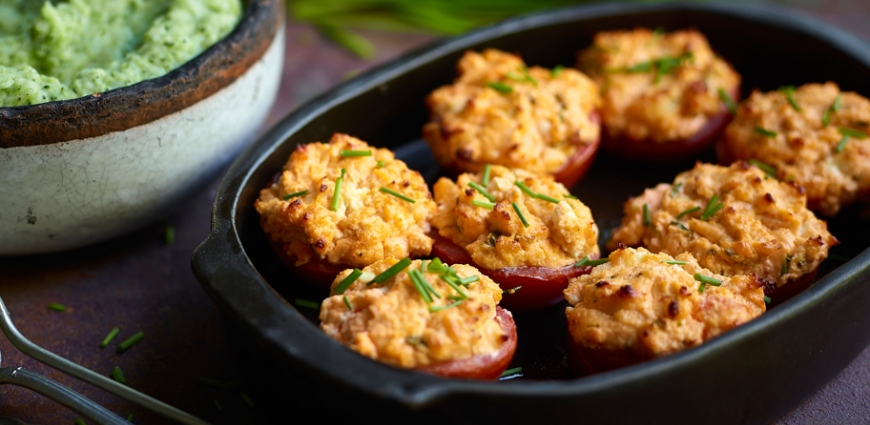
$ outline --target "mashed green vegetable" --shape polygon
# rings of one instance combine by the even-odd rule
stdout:
[[[242,11],[241,0],[51,0],[0,0],[0,107],[28,105],[76,98],[125,86],[161,76],[188,61],[228,34],[239,21]]]

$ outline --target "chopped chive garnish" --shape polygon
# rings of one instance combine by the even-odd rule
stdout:
[[[723,88],[719,88],[718,93],[720,98],[725,105],[731,115],[735,115],[737,107],[733,100]]]
[[[223,410],[223,408],[220,402],[216,399],[213,400],[215,405],[218,410]]]
[[[774,131],[768,130],[758,126],[755,126],[753,130],[755,133],[766,136],[767,137],[776,137],[778,133]]]
[[[642,62],[634,65],[625,69],[627,72],[632,73],[647,72],[652,69],[652,62]]]
[[[346,295],[344,296],[343,297],[343,301],[347,308],[351,311],[353,310],[353,308]]]
[[[481,200],[475,199],[471,201],[474,206],[475,206],[484,208],[489,210],[493,210],[496,204]]]
[[[132,421],[134,417],[134,414],[132,413],[131,413],[127,416],[126,420],[129,422],[133,422]]]
[[[413,204],[415,203],[415,200],[385,187],[380,187],[379,190],[381,192],[386,193]]]
[[[374,277],[367,285],[371,285],[376,283],[380,284],[393,277],[400,272],[406,268],[410,265],[412,261],[406,257],[395,264],[383,272]]]
[[[683,186],[683,182],[682,182],[675,184],[672,188],[671,192],[671,196],[672,198],[676,196],[679,192],[682,186]]]
[[[463,300],[459,300],[452,303],[451,304],[444,306],[429,306],[428,308],[430,312],[435,312],[455,307],[459,305],[463,302]]]
[[[798,105],[793,96],[794,95],[795,87],[793,86],[784,86],[779,89],[784,95],[789,103],[795,111],[800,112],[801,110],[800,106]]]
[[[139,342],[144,338],[144,332],[140,331],[132,336],[120,343],[115,352],[120,353],[128,349]]]
[[[714,286],[721,286],[722,281],[714,278],[697,273],[694,273],[694,280],[701,282],[701,284],[699,288],[699,292],[704,292],[705,285],[708,284]]]
[[[119,328],[115,327],[108,333],[100,345],[100,348],[104,348],[107,347],[110,342],[117,336],[119,332]]]
[[[522,286],[519,286],[505,290],[503,290],[502,294],[507,294],[511,295],[516,293],[516,292],[522,288]]]
[[[163,241],[165,245],[170,245],[174,243],[176,231],[175,227],[171,225],[167,224],[164,228]]]
[[[347,276],[336,286],[334,290],[336,294],[341,294],[354,282],[362,275],[362,271],[356,268],[354,268],[352,272]]]
[[[479,193],[485,197],[491,202],[496,202],[496,198],[485,189],[485,188],[478,184],[474,182],[469,182],[469,186],[476,190]]]
[[[349,157],[363,157],[372,156],[372,150],[340,150],[340,157],[344,158]]]
[[[86,424],[82,418],[77,418],[75,421],[75,425],[86,425]]]
[[[427,270],[431,272],[441,273],[445,272],[447,268],[440,259],[439,257],[435,257],[429,264]]]
[[[515,185],[521,189],[524,193],[533,198],[542,200],[553,203],[559,203],[560,201],[545,194],[537,193],[533,191],[521,181],[515,181]]]
[[[695,207],[686,210],[682,212],[676,216],[675,220],[679,220],[683,217],[689,214],[691,214],[700,210],[702,209],[699,207]]]
[[[524,226],[524,227],[528,228],[530,225],[520,208],[516,202],[512,203],[513,208],[518,215],[520,219]]]
[[[334,191],[331,203],[330,209],[333,211],[337,211],[338,207],[340,191],[346,173],[346,169],[341,169],[341,177],[337,178],[335,182]]]
[[[539,199],[552,203],[558,204],[561,201],[559,200],[544,194],[539,193],[535,195],[537,199]]]
[[[240,392],[240,396],[247,405],[252,408],[254,407],[254,403],[251,399],[244,391]]]
[[[792,258],[791,255],[786,255],[784,259],[784,261],[781,268],[780,275],[781,276],[785,275],[788,271],[790,267],[790,263]]]
[[[459,279],[459,283],[466,286],[471,283],[478,281],[480,278],[476,275],[466,277],[462,278]]]
[[[556,65],[551,71],[551,76],[554,77],[558,77],[563,71],[565,67],[562,65]]]
[[[838,95],[832,105],[827,108],[824,112],[822,117],[824,126],[827,127],[830,121],[830,114],[839,110],[841,98],[841,94]]]
[[[126,380],[121,369],[117,366],[116,365],[112,371],[112,378],[116,381],[122,384],[127,384]]]
[[[537,86],[538,82],[528,73],[528,70],[523,70],[522,76],[512,72],[507,73],[505,76],[516,81],[521,82],[527,82]]]
[[[500,376],[500,378],[502,378],[514,375],[521,374],[522,372],[522,367],[515,367],[517,368],[513,368],[505,370]]]
[[[485,85],[497,91],[502,94],[508,94],[512,92],[513,91],[512,87],[504,83],[500,82],[490,82]]]
[[[772,166],[761,161],[756,159],[749,159],[748,162],[753,165],[754,165],[766,173],[769,177],[773,178],[777,178],[778,172],[776,167]]]
[[[468,299],[468,295],[463,291],[457,283],[448,278],[445,278],[445,275],[441,275],[440,277],[444,282],[458,293],[460,294],[460,298],[463,299]]]
[[[435,297],[440,299],[441,295],[433,288],[423,274],[423,273],[417,270],[413,270],[419,278],[420,282],[425,290],[430,294],[435,296]]]
[[[643,214],[642,221],[643,219],[643,224],[645,227],[649,227],[651,223],[651,217],[648,206],[649,205],[645,204],[643,206]]]
[[[673,221],[669,224],[674,225],[685,231],[689,231],[689,230],[686,226],[681,223],[677,221]]]
[[[771,302],[771,298],[768,296],[764,296],[763,298],[765,303],[768,304]]]
[[[490,164],[486,164],[484,170],[481,182],[484,187],[488,186],[490,181],[491,168]]]
[[[431,303],[433,300],[429,293],[426,289],[422,281],[422,277],[417,269],[412,269],[407,272],[416,290],[427,303]]]
[[[58,303],[49,303],[47,307],[51,310],[53,311],[60,312],[64,312],[67,308],[63,305]]]
[[[835,149],[835,152],[838,153],[842,152],[842,151],[845,147],[845,146],[849,139],[849,135],[843,135],[842,139],[839,142]]]
[[[572,194],[567,194],[562,196],[567,199],[579,200],[580,199],[576,196]]]
[[[687,263],[686,261],[678,260],[669,260],[664,262],[667,264],[676,265],[686,265]]]
[[[590,260],[587,256],[582,259],[576,263],[575,263],[574,267],[584,267],[588,266],[593,267],[609,262],[609,258],[603,258],[595,260]]]
[[[377,163],[377,167],[380,168],[384,167],[385,165],[384,161],[380,160],[378,160]]]
[[[859,139],[863,139],[867,137],[866,133],[861,131],[848,128],[840,127],[839,126],[838,131],[841,135],[859,138]]]
[[[316,310],[320,308],[320,305],[316,302],[308,300],[296,298],[294,301],[295,305],[299,307],[307,308]]]
[[[707,221],[717,212],[723,208],[723,204],[719,200],[718,195],[714,195],[710,200],[700,218],[703,221]]]
[[[295,197],[304,196],[308,194],[308,190],[303,190],[301,191],[300,191],[289,194],[283,196],[283,200],[287,200],[291,199]]]

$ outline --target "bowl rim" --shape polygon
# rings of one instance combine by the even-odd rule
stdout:
[[[617,389],[669,371],[684,370],[704,362],[705,358],[718,355],[738,341],[758,340],[783,328],[805,311],[818,308],[861,284],[870,274],[870,248],[830,273],[788,302],[752,321],[696,347],[661,358],[609,372],[563,381],[527,381],[517,384],[446,379],[391,367],[356,354],[323,334],[274,290],[257,271],[244,249],[236,225],[238,201],[242,190],[254,172],[288,138],[315,118],[332,108],[391,79],[440,57],[504,35],[573,21],[634,13],[672,11],[712,13],[803,33],[831,45],[870,68],[870,47],[854,36],[787,9],[764,5],[694,4],[600,4],[575,6],[507,20],[462,36],[438,42],[397,58],[340,85],[300,107],[264,134],[233,163],[219,187],[213,208],[211,233],[194,252],[192,266],[197,278],[224,312],[240,320],[260,338],[297,361],[296,369],[316,379],[347,389],[365,392],[398,402],[414,411],[442,402],[446,397],[472,394],[496,397],[513,396],[558,399],[573,398],[608,389]],[[344,374],[332,367],[337,362],[356,371],[352,374]],[[322,338],[306,341],[316,331]],[[300,349],[299,340],[306,342]]]
[[[262,58],[283,23],[283,3],[275,0],[241,0],[244,8],[238,22],[231,32],[196,56],[161,76],[118,88],[77,98],[22,106],[0,107],[0,149],[25,146],[45,145],[89,138],[146,124],[191,106],[231,84]]]

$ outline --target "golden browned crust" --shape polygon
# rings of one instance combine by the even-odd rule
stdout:
[[[491,166],[491,179],[485,189],[496,201],[493,210],[473,205],[474,200],[490,202],[486,197],[471,187],[470,183],[482,184],[482,173],[460,175],[456,183],[443,177],[433,187],[438,210],[432,220],[440,235],[465,248],[478,266],[493,270],[509,267],[534,266],[557,268],[572,264],[587,256],[597,258],[599,251],[597,244],[598,230],[589,208],[575,198],[569,196],[568,189],[548,176],[539,176],[520,169],[512,170],[498,166]],[[514,182],[521,181],[534,192],[548,195],[559,203],[554,203],[531,197],[523,192]],[[530,224],[526,228],[514,208],[514,202]]]
[[[693,254],[702,266],[723,275],[754,274],[780,286],[814,270],[827,257],[828,249],[838,241],[828,231],[825,222],[817,218],[806,208],[806,197],[799,186],[768,178],[756,167],[740,162],[727,167],[698,163],[694,169],[677,175],[673,185],[661,184],[626,202],[622,224],[614,233],[607,246],[612,249],[620,243],[630,246],[643,246],[652,251],[675,255],[685,252]],[[704,212],[712,203],[714,195],[723,207],[704,220]],[[649,224],[645,226],[644,205],[649,210]]]
[[[626,248],[612,252],[608,263],[595,267],[591,273],[572,279],[564,294],[570,306],[565,309],[570,333],[575,343],[603,354],[640,360],[662,356],[695,346],[759,316],[766,310],[762,281],[743,275],[726,277],[701,267],[690,254],[684,253],[674,258],[665,254],[653,254],[643,248],[637,249]],[[701,282],[694,277],[695,273],[721,281],[721,286],[706,284],[701,289]],[[675,259],[686,264],[667,264]]]
[[[425,181],[417,171],[411,170],[389,150],[373,148],[360,140],[344,134],[335,134],[328,144],[314,143],[299,146],[289,158],[279,179],[271,186],[262,190],[255,206],[260,215],[263,229],[275,243],[282,244],[287,256],[296,259],[296,265],[305,264],[315,256],[334,264],[344,264],[356,267],[363,267],[385,258],[429,255],[433,241],[427,234],[430,229],[428,218],[434,211],[435,205]],[[337,211],[331,211],[331,205],[336,183],[343,168],[347,171],[341,187]],[[372,156],[341,158],[341,150],[372,150]],[[411,203],[380,191],[381,186],[393,190],[416,201]],[[283,199],[286,195],[307,191],[306,195]]]
[[[718,92],[721,88],[730,96],[734,96],[742,79],[728,63],[715,55],[704,36],[695,30],[684,30],[667,33],[660,33],[641,28],[628,31],[609,31],[596,34],[592,46],[578,53],[579,67],[601,85],[604,101],[602,116],[605,129],[609,138],[626,138],[638,141],[666,142],[687,140],[700,131],[712,118],[725,110]]]
[[[811,206],[827,215],[834,215],[844,206],[870,193],[870,138],[865,136],[870,130],[870,100],[852,92],[842,92],[835,83],[829,82],[824,84],[806,84],[795,89],[791,95],[799,111],[789,101],[786,89],[763,93],[755,91],[740,106],[733,122],[727,127],[725,135],[726,146],[733,159],[756,159],[775,167],[780,180],[793,180],[805,187]],[[866,137],[851,136],[841,145],[845,136],[841,129],[856,130]],[[755,128],[777,133],[767,136]],[[834,103],[838,100],[838,106],[835,111]]]
[[[442,166],[468,171],[479,171],[488,163],[529,170],[539,173],[555,173],[579,148],[598,142],[600,127],[592,115],[602,105],[597,85],[580,72],[570,69],[552,71],[538,67],[527,68],[519,56],[488,48],[482,53],[467,51],[458,64],[459,77],[452,85],[441,87],[429,95],[426,102],[431,114],[431,121],[424,126],[423,133],[436,158]],[[489,85],[491,83],[507,92],[503,93]]]
[[[501,348],[507,336],[496,318],[496,306],[501,299],[501,289],[489,278],[467,264],[451,266],[459,277],[479,276],[478,280],[460,288],[469,297],[453,307],[432,311],[430,307],[443,307],[456,302],[448,296],[459,297],[459,293],[444,282],[437,273],[426,271],[424,278],[440,296],[430,304],[423,299],[410,279],[408,269],[421,269],[422,261],[413,261],[409,267],[384,283],[368,285],[372,278],[397,263],[397,259],[386,259],[363,269],[363,275],[341,294],[335,294],[335,287],[350,274],[350,269],[338,275],[333,286],[333,295],[323,301],[320,312],[321,329],[328,335],[360,354],[391,365],[407,368],[419,368],[442,362],[469,358],[473,356],[493,354]]]

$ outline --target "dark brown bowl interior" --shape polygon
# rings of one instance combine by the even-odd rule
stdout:
[[[0,107],[0,149],[13,147],[43,145],[93,137],[142,125],[186,108],[213,94],[233,82],[261,58],[268,48],[282,22],[283,4],[280,0],[247,0],[244,14],[236,28],[226,37],[193,59],[163,76],[106,92],[69,100],[57,101],[29,106]]]
[[[212,235],[194,252],[193,270],[223,311],[229,337],[241,363],[253,366],[248,378],[279,420],[288,400],[304,401],[306,408],[354,421],[364,414],[381,421],[559,423],[767,423],[783,414],[841,371],[870,341],[870,317],[865,306],[870,300],[870,225],[852,209],[829,221],[831,231],[843,242],[833,252],[855,258],[843,265],[827,260],[815,285],[752,322],[698,347],[669,357],[602,374],[572,379],[567,357],[564,303],[539,312],[516,314],[520,345],[512,366],[522,366],[525,377],[505,382],[480,382],[444,379],[389,367],[354,354],[322,334],[316,326],[316,312],[291,306],[295,298],[319,300],[326,294],[297,283],[274,256],[260,228],[253,201],[298,144],[328,139],[332,132],[345,132],[390,149],[432,182],[441,172],[419,134],[428,117],[422,99],[433,89],[454,79],[455,62],[465,50],[492,47],[520,53],[529,64],[548,66],[574,64],[574,52],[589,45],[596,31],[639,26],[674,28],[696,27],[708,36],[713,47],[743,73],[745,88],[774,89],[780,86],[832,80],[846,89],[870,96],[870,49],[852,37],[821,24],[772,7],[747,8],[718,5],[600,5],[565,9],[506,22],[412,53],[340,86],[292,113],[243,154],[226,175],[214,205]],[[620,220],[623,200],[692,166],[693,160],[670,166],[626,163],[603,153],[573,191],[591,208],[605,239]],[[713,152],[706,152],[697,159],[714,161]]]

